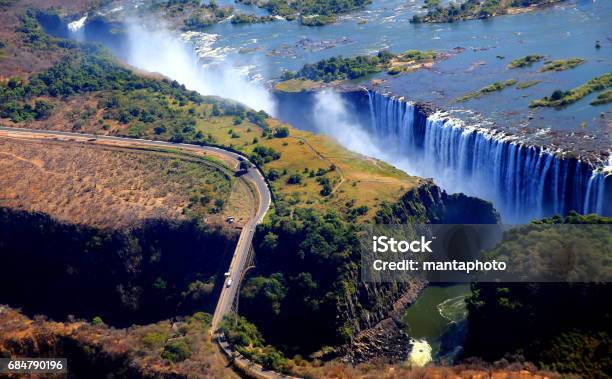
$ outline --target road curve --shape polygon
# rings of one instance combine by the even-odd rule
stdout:
[[[250,181],[254,185],[257,198],[257,211],[247,222],[242,230],[231,261],[228,271],[232,281],[230,286],[227,286],[228,278],[226,278],[213,316],[211,331],[215,331],[223,317],[231,311],[232,304],[237,292],[241,277],[245,267],[257,224],[261,223],[271,204],[271,193],[264,178],[258,169],[252,168],[240,178]],[[167,147],[177,148],[185,150],[209,152],[225,156],[235,162],[237,167],[240,160],[247,160],[247,158],[234,152],[217,147],[141,139],[58,131],[29,129],[0,126],[0,131],[5,132],[9,136],[18,136],[34,138],[38,135],[60,138],[70,138],[77,142],[120,142],[140,146]]]

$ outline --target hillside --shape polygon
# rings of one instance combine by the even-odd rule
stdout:
[[[234,178],[233,173],[214,158],[160,151],[49,140],[3,138],[0,131],[0,170],[5,173],[0,179],[0,206],[23,210],[45,213],[61,221],[100,227],[125,227],[149,218],[160,218],[177,220],[193,217],[204,219],[209,223],[221,224],[231,214],[240,223],[244,222],[254,210],[251,191],[243,182]]]
[[[105,325],[100,318],[93,323],[88,323],[82,320],[73,320],[65,322],[52,322],[41,316],[30,319],[13,309],[0,305],[0,355],[11,354],[22,356],[55,356],[71,357],[69,378],[84,377],[106,377],[106,375],[123,375],[131,377],[163,377],[185,378],[189,372],[189,377],[202,378],[238,378],[227,366],[207,337],[211,316],[202,312],[187,317],[161,321],[147,326],[137,326],[126,329],[116,329]]]
[[[279,206],[313,207],[317,209],[337,209],[346,214],[357,212],[359,217],[372,216],[378,203],[395,200],[406,191],[416,186],[419,179],[411,177],[383,162],[349,152],[327,137],[297,130],[272,118],[264,112],[256,112],[234,102],[197,94],[174,81],[136,74],[111,57],[107,51],[87,45],[81,48],[71,44],[66,48],[72,53],[50,68],[32,75],[28,79],[14,78],[0,83],[0,98],[4,101],[0,108],[0,122],[5,125],[39,129],[62,130],[224,146],[251,156],[253,161],[261,166],[269,178]],[[27,21],[36,25],[36,12],[30,12]],[[55,48],[64,43],[52,38],[49,43]],[[42,46],[43,52],[51,47]]]

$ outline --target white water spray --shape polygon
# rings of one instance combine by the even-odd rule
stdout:
[[[67,26],[69,32],[72,36],[72,37],[78,41],[83,41],[84,39],[84,32],[83,27],[88,17],[87,13],[84,16],[77,20],[69,23]]]
[[[317,133],[325,134],[332,137],[339,143],[348,149],[355,152],[382,160],[399,168],[411,173],[407,160],[398,155],[393,155],[383,149],[381,143],[373,139],[377,137],[371,135],[361,124],[357,116],[352,114],[349,110],[345,101],[338,93],[332,90],[324,90],[316,93],[315,97],[314,116],[314,121]]]
[[[263,110],[272,115],[275,115],[275,103],[270,93],[259,83],[251,82],[241,74],[239,70],[226,60],[221,64],[202,67],[195,49],[189,44],[170,32],[165,27],[159,27],[155,30],[150,30],[135,22],[131,22],[128,26],[128,63],[136,67],[152,72],[156,72],[173,79],[191,89],[205,95],[213,95],[236,100],[257,110]]]

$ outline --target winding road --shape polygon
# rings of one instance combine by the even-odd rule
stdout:
[[[252,168],[239,177],[250,182],[254,185],[257,198],[257,209],[255,213],[243,227],[228,270],[229,275],[225,280],[213,317],[211,331],[215,331],[225,315],[229,313],[238,290],[248,257],[257,224],[262,222],[271,203],[271,193],[264,178],[258,169]],[[37,139],[50,138],[85,143],[107,144],[112,143],[126,144],[130,146],[145,146],[175,148],[188,151],[205,152],[222,157],[234,163],[237,169],[241,160],[247,160],[247,158],[234,152],[215,147],[141,139],[58,131],[29,129],[0,126],[0,136]],[[232,285],[227,285],[230,278]]]

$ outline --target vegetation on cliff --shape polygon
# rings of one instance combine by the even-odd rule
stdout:
[[[501,284],[480,282],[472,285],[472,296],[468,300],[469,324],[465,355],[482,357],[488,360],[495,360],[516,354],[541,366],[561,372],[572,373],[592,378],[605,378],[612,368],[612,339],[610,333],[610,311],[608,299],[612,296],[611,284],[597,282],[589,283],[505,283]],[[542,260],[552,259],[562,253],[564,249],[554,249],[554,241],[559,239],[558,233],[568,234],[563,229],[543,228],[539,226],[554,224],[612,224],[612,219],[593,215],[581,216],[574,213],[565,218],[557,217],[546,219],[532,226],[525,226],[519,231],[520,239],[509,235],[490,253],[493,258],[501,254],[515,257],[533,267],[550,267],[551,271],[557,268]],[[579,254],[595,254],[588,257],[595,266],[600,262],[610,262],[611,228],[582,228],[572,231],[576,238],[587,238],[600,244],[589,252],[580,250]],[[543,238],[551,242],[544,245],[537,244]],[[606,263],[601,263],[605,271]]]
[[[251,361],[260,364],[264,369],[273,370],[277,372],[289,373],[289,361],[285,358],[284,354],[272,346],[266,344],[263,338],[255,325],[249,322],[243,317],[233,314],[225,316],[219,328],[223,333],[228,342],[241,354]]]
[[[334,211],[320,212],[310,209],[296,209],[289,215],[272,217],[270,222],[259,227],[254,242],[257,253],[257,266],[241,291],[240,312],[258,327],[268,342],[280,347],[287,353],[311,353],[326,345],[335,345],[349,341],[360,330],[367,326],[366,315],[384,314],[405,289],[403,285],[383,285],[385,294],[380,291],[370,292],[358,280],[359,274],[360,250],[358,238],[360,229],[350,221],[350,216],[343,216]],[[489,203],[462,195],[448,195],[435,186],[427,184],[406,193],[399,201],[380,204],[374,222],[381,223],[429,222],[438,223],[496,223],[499,217]],[[473,210],[468,218],[465,214],[464,209]],[[318,320],[315,325],[307,320]]]
[[[110,328],[100,317],[95,317],[92,322],[73,318],[64,322],[49,321],[45,316],[37,316],[32,319],[26,317],[13,309],[0,305],[0,357],[36,357],[59,356],[68,358],[70,375],[76,377],[102,377],[113,376],[137,378],[168,377],[221,378],[238,378],[221,357],[209,337],[211,315],[201,312],[183,317],[178,317],[143,326],[135,325],[125,329]]]
[[[130,325],[134,323],[151,322],[200,309],[212,310],[216,299],[213,295],[217,277],[221,278],[231,253],[235,238],[219,229],[201,225],[195,220],[176,222],[164,220],[149,220],[122,230],[104,229],[59,222],[43,214],[26,212],[0,208],[0,256],[3,262],[0,272],[0,286],[7,288],[27,276],[27,282],[11,290],[0,293],[0,302],[18,306],[30,314],[44,314],[57,319],[64,319],[70,314],[89,319],[98,316],[113,325]]]

